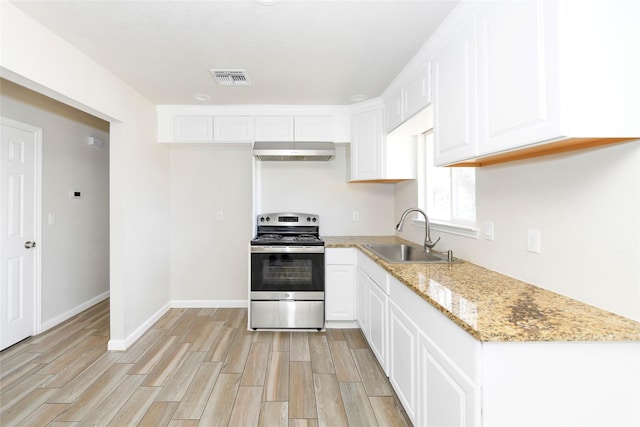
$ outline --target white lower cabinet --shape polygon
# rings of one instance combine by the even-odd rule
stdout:
[[[406,286],[393,277],[389,275],[389,300],[388,304],[389,328],[389,354],[388,361],[390,382],[414,425],[432,427],[477,427],[481,426],[480,409],[479,363],[481,347],[480,343]]]
[[[369,328],[368,326],[367,309],[367,299],[368,283],[369,279],[365,272],[359,267],[356,274],[356,299],[355,303],[356,317],[357,322],[365,337],[367,336]]]
[[[390,300],[389,305],[389,375],[390,381],[407,414],[413,423],[417,424],[418,364],[418,328],[394,302]]]
[[[388,375],[387,356],[387,317],[388,297],[376,283],[369,279],[367,298],[367,316],[369,320],[369,329],[367,337],[371,348],[378,360],[385,373]]]
[[[354,249],[346,248],[331,248],[325,250],[325,317],[327,322],[335,322],[342,321],[347,322],[356,320],[355,305],[356,300],[355,289],[355,256]]]
[[[439,426],[456,427],[477,426],[481,425],[476,416],[476,403],[479,397],[479,389],[460,370],[455,364],[450,361],[424,333],[420,331],[419,336],[418,368],[419,372],[419,389],[418,393],[420,397],[418,404],[421,411],[419,426]]]
[[[385,270],[359,251],[357,257],[358,268],[356,284],[356,317],[371,348],[384,372],[388,375],[388,301],[388,276]]]
[[[598,427],[606,425],[617,426],[640,426],[640,413],[637,409],[640,398],[640,342],[481,342],[361,252],[357,250],[356,316],[366,338],[413,424],[422,427],[532,427],[547,426]]]

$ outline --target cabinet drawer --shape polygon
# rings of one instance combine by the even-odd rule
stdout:
[[[358,251],[357,261],[358,267],[362,269],[373,281],[385,294],[389,295],[389,285],[386,271],[380,266],[375,263],[375,262],[362,252]]]
[[[355,265],[355,250],[351,248],[328,248],[325,252],[325,265]]]

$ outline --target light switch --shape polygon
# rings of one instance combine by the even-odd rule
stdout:
[[[53,213],[49,213],[48,216],[48,225],[55,225],[56,221],[56,215]]]
[[[484,231],[484,236],[485,240],[492,241],[494,240],[494,223],[492,222],[485,222]]]
[[[540,231],[536,230],[528,230],[527,235],[527,251],[534,253],[540,253],[541,241],[541,235]]]

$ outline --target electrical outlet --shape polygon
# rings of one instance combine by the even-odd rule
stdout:
[[[541,243],[541,235],[540,231],[536,230],[529,229],[527,233],[527,251],[534,253],[540,253]]]
[[[222,221],[223,219],[223,212],[221,211],[216,211],[216,221]]]
[[[492,241],[494,240],[494,223],[492,222],[485,222],[484,231],[484,236],[485,240]]]
[[[354,222],[358,222],[359,220],[359,213],[358,211],[354,211],[352,214],[352,219]]]

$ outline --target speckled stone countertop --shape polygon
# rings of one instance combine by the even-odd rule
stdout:
[[[484,342],[580,341],[640,341],[640,323],[572,299],[467,262],[448,264],[389,264],[362,245],[376,243],[412,243],[397,237],[391,236],[372,237],[364,236],[324,237],[326,248],[338,248],[355,247],[362,251],[391,274],[477,339]]]

